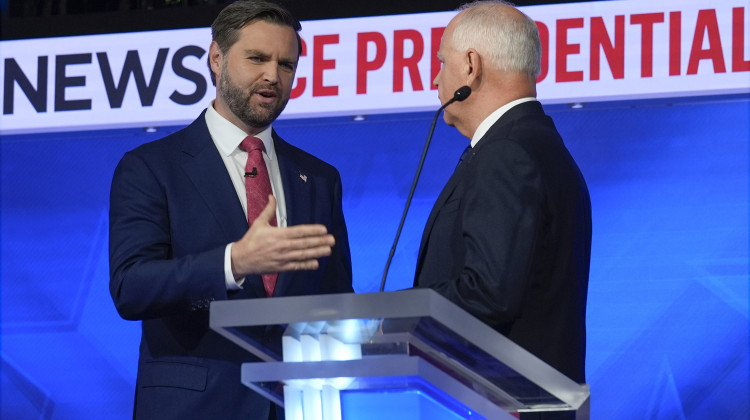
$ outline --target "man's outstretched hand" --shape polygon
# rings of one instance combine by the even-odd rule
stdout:
[[[319,264],[318,259],[330,255],[335,242],[333,235],[329,234],[325,226],[317,224],[292,226],[284,228],[273,226],[269,223],[274,217],[276,209],[276,199],[269,194],[269,202],[241,239],[233,244],[231,252],[232,271],[236,280],[251,274],[259,274],[301,270],[313,270],[318,268]]]

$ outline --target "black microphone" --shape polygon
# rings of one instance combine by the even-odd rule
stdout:
[[[432,121],[431,126],[418,167],[406,203],[388,259],[386,263],[379,291],[383,292],[385,285],[389,267],[394,256],[397,245],[410,205],[424,162],[433,134],[439,114],[449,105],[455,102],[459,102],[465,100],[471,93],[471,88],[468,86],[463,86],[456,90],[452,98],[440,107],[437,111]]]
[[[252,172],[245,172],[244,176],[247,177],[253,177],[257,176],[258,172],[256,167],[253,167]]]

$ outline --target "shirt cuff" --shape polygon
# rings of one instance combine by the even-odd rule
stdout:
[[[244,277],[238,280],[235,280],[232,272],[231,265],[231,251],[233,243],[231,243],[226,246],[225,251],[224,266],[225,278],[226,290],[241,290],[245,279]]]

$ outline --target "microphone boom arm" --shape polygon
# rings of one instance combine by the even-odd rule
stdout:
[[[471,89],[467,86],[463,86],[455,92],[453,97],[438,109],[432,121],[431,126],[417,170],[415,174],[400,222],[385,267],[379,290],[383,293],[388,272],[391,263],[394,256],[398,241],[416,188],[433,134],[439,115],[446,107],[454,102],[464,100],[471,94]]]

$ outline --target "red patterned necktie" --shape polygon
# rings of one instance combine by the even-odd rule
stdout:
[[[240,148],[248,153],[248,157],[245,169],[245,182],[247,202],[247,206],[248,224],[251,225],[268,203],[268,195],[272,193],[269,175],[262,153],[264,149],[263,141],[256,137],[248,136],[241,143]],[[267,296],[272,296],[274,291],[278,273],[262,274],[262,277],[265,291]],[[275,214],[269,223],[273,226],[277,225]]]

